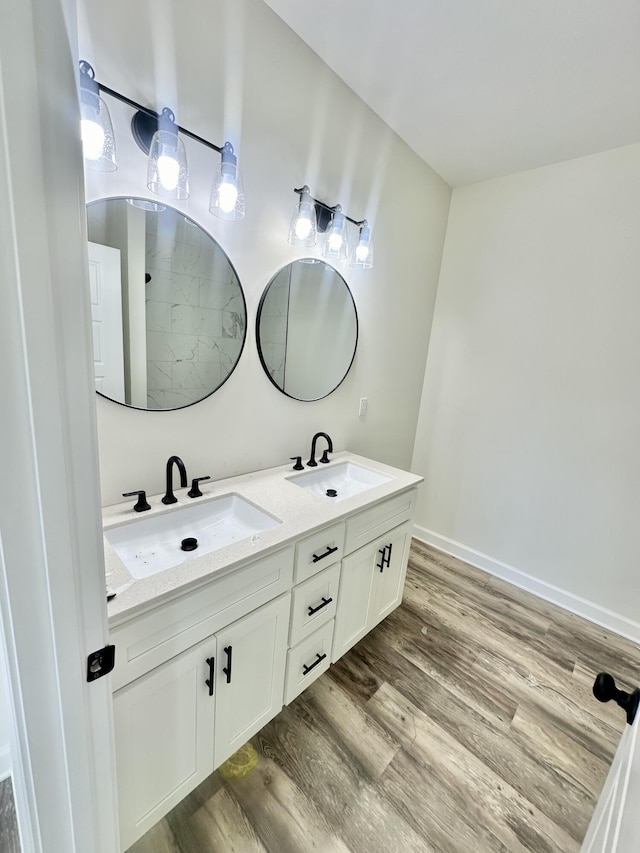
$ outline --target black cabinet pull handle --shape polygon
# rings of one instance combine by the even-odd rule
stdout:
[[[390,567],[390,562],[392,550],[392,544],[387,544],[381,550],[380,548],[378,553],[381,555],[381,562],[376,566],[380,571],[382,573],[385,567]]]
[[[215,664],[215,657],[205,659],[209,667],[209,678],[205,680],[205,684],[209,687],[209,695],[210,697],[214,695],[214,686]]]
[[[314,608],[315,607],[308,606],[308,614],[310,617],[325,607],[333,601],[332,597],[326,598],[323,595],[321,604]]]
[[[316,555],[315,552],[312,556],[313,563],[315,563],[338,551],[338,546],[332,547],[329,546],[324,554]]]
[[[302,669],[303,675],[307,675],[311,671],[318,665],[327,657],[326,653],[321,654],[316,652],[316,659],[311,665],[307,666],[308,665],[303,665]]]
[[[226,676],[226,682],[228,685],[231,681],[232,667],[232,646],[228,646],[223,648],[227,656],[227,666],[223,668],[223,672]]]
[[[600,673],[596,678],[593,687],[594,696],[601,702],[607,702],[614,699],[619,706],[626,712],[627,723],[631,725],[634,721],[636,713],[640,704],[640,689],[636,688],[631,694],[624,692],[616,687],[615,681],[611,675],[607,673]]]

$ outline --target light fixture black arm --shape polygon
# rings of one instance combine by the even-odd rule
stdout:
[[[143,113],[153,119],[159,119],[159,113],[138,103],[119,92],[105,85],[94,79],[94,81],[100,91],[126,104],[136,110]],[[233,148],[228,141],[223,146],[219,146],[209,141],[179,125],[175,125],[178,131],[205,146],[219,153],[230,149],[233,153]],[[93,67],[83,59],[80,63],[80,69],[81,73],[88,74],[90,69],[93,74]]]
[[[301,196],[306,195],[315,205],[323,208],[323,209],[332,213],[338,210],[342,210],[340,205],[331,206],[321,201],[310,195],[309,187],[306,185],[300,188],[294,188],[295,193]],[[350,222],[358,227],[367,226],[369,222],[365,219],[361,220],[356,220],[350,217],[342,211],[345,218]]]

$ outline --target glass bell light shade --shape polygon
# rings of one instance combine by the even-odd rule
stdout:
[[[360,229],[358,240],[352,247],[349,258],[349,266],[363,269],[373,267],[373,247],[371,233],[371,229],[365,220]]]
[[[211,191],[209,209],[211,213],[225,220],[239,220],[245,217],[245,199],[242,176],[237,164],[237,158],[234,153],[232,144],[226,141],[221,153],[221,161],[217,171],[213,186]]]
[[[149,150],[147,181],[147,186],[152,192],[170,199],[182,200],[189,198],[189,176],[185,149],[183,141],[179,136],[173,113],[166,107],[158,120],[158,130],[154,133]]]
[[[323,257],[330,260],[343,260],[348,256],[347,220],[345,216],[341,211],[339,204],[334,212],[330,223],[326,231],[323,249]]]
[[[111,119],[107,106],[100,96],[98,83],[94,80],[94,70],[89,64],[83,61],[80,65],[80,89],[81,133],[84,160],[88,168],[100,171],[115,171],[117,167],[115,152],[115,141]]]
[[[288,239],[289,243],[296,246],[311,247],[316,244],[317,234],[316,214],[315,205],[311,197],[308,192],[302,191],[299,203],[295,206],[291,222]]]

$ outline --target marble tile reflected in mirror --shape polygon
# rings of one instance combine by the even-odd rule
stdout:
[[[238,361],[244,345],[247,322],[245,299],[235,269],[218,243],[194,221],[172,207],[139,199],[111,198],[87,205],[92,322],[96,391],[114,401],[135,408],[149,410],[179,409],[199,401],[213,393],[229,378]]]

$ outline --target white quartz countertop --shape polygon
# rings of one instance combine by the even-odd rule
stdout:
[[[139,580],[133,578],[108,541],[104,538],[106,584],[108,592],[116,592],[116,596],[108,604],[109,623],[112,627],[173,597],[205,583],[217,574],[226,573],[254,559],[272,552],[323,527],[421,483],[424,478],[345,451],[333,454],[330,463],[307,471],[324,469],[329,471],[332,465],[342,462],[353,462],[389,477],[389,481],[348,498],[338,501],[315,494],[287,480],[296,473],[291,464],[217,481],[201,483],[202,497],[191,499],[186,495],[187,489],[174,489],[178,502],[170,506],[161,504],[161,494],[148,499],[153,509],[142,513],[134,513],[132,499],[103,509],[103,530],[164,514],[168,516],[176,510],[228,494],[236,494],[278,519],[281,523],[271,529],[186,561],[180,565]]]

